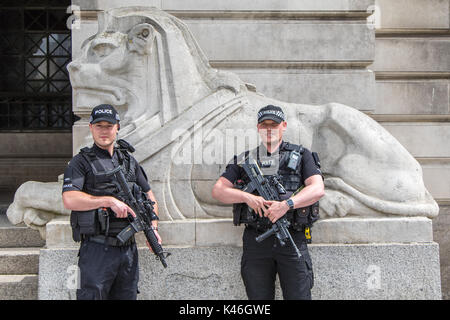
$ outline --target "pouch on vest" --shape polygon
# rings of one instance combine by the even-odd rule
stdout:
[[[72,236],[74,241],[77,242],[81,241],[81,235],[92,235],[96,234],[96,230],[97,224],[96,225],[97,215],[97,209],[86,211],[71,211],[70,221],[72,229]]]
[[[302,226],[309,225],[309,218],[311,210],[311,207],[302,207],[304,208],[299,208],[295,210],[294,217],[294,221],[295,225]]]

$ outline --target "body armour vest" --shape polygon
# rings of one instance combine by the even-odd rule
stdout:
[[[303,185],[301,173],[301,160],[304,149],[301,145],[297,145],[286,142],[284,142],[280,145],[279,154],[279,159],[277,175],[278,175],[278,179],[283,186],[287,192],[286,198],[299,189]],[[257,161],[259,166],[263,170],[269,166],[273,165],[272,163],[266,164],[260,158],[259,146],[257,149]],[[296,162],[294,166],[292,163],[291,156],[294,151],[296,155]],[[247,176],[242,179],[247,183],[249,182]],[[246,152],[246,157],[248,156],[249,152]]]
[[[280,146],[279,153],[279,165],[277,173],[277,178],[287,193],[279,195],[283,199],[287,199],[295,193],[299,192],[303,186],[303,178],[301,175],[301,162],[304,149],[301,145],[292,144],[284,141]],[[241,203],[233,205],[233,216],[235,225],[242,223],[253,226],[261,231],[263,231],[273,225],[267,217],[262,218],[251,210],[245,203]],[[318,218],[318,202],[310,207],[297,209],[288,211],[286,215],[287,218],[295,229],[302,230],[307,226],[311,226]],[[234,186],[241,189],[250,182],[248,177],[244,176],[240,184]],[[257,148],[257,161],[262,170],[269,165],[267,165],[259,159],[259,151]],[[246,151],[245,158],[247,158],[250,152]]]
[[[94,177],[93,182],[86,182],[82,191],[94,196],[112,196],[123,202],[125,198],[120,189],[120,185],[113,175],[108,175],[109,170],[105,169],[105,161],[111,161],[108,159],[100,159],[92,148],[87,147],[80,150],[80,154],[84,157],[91,166]],[[111,236],[116,236],[122,230],[129,225],[128,219],[120,218],[116,218],[114,212],[109,209],[106,211],[94,210],[94,216],[90,220],[91,228],[86,229],[88,232],[81,230],[81,234],[91,235],[104,234]],[[136,183],[137,179],[136,174],[136,170],[138,166],[136,161],[125,149],[116,147],[115,146],[114,151],[117,155],[119,163],[113,164],[116,168],[119,164],[132,191],[137,187],[140,188]],[[80,214],[86,214],[84,212]]]

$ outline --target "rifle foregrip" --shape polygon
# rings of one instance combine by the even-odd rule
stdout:
[[[165,262],[165,258],[163,249],[161,245],[159,243],[157,238],[152,229],[148,229],[145,231],[145,235],[148,242],[155,255],[159,258],[161,262],[165,269],[167,267],[167,263]]]
[[[255,239],[257,242],[261,242],[266,239],[272,235],[276,232],[274,227],[271,228],[262,234],[256,237]]]

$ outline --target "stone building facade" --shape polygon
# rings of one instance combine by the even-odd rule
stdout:
[[[449,297],[449,241],[445,231],[450,225],[449,209],[450,195],[450,96],[450,2],[446,0],[425,0],[297,1],[228,1],[137,0],[127,2],[127,5],[151,5],[171,13],[186,23],[210,61],[212,67],[231,71],[239,75],[242,80],[256,85],[259,92],[282,101],[310,104],[322,104],[332,101],[349,105],[367,113],[400,141],[422,166],[425,185],[441,207],[440,214],[434,221],[434,239],[440,244],[442,288],[444,299]],[[96,32],[96,12],[121,5],[120,1],[79,1],[72,1],[81,8],[81,28],[73,31],[73,56],[77,55],[79,41]]]
[[[338,102],[355,108],[366,113],[390,132],[421,164],[426,187],[441,207],[440,215],[433,220],[434,239],[440,246],[442,292],[444,298],[449,298],[449,242],[446,231],[450,225],[450,143],[450,0],[361,0],[357,1],[339,0],[286,1],[266,0],[259,1],[153,0],[129,0],[126,5],[154,6],[184,20],[214,68],[232,71],[244,81],[254,84],[259,92],[282,101],[315,105],[331,102]],[[0,171],[2,178],[0,185],[6,198],[22,183],[27,180],[54,181],[77,148],[70,131],[46,132],[17,132],[5,130],[0,133]],[[68,14],[81,25],[72,29],[72,59],[80,55],[81,42],[97,32],[97,12],[124,5],[122,0],[72,0],[72,9]]]

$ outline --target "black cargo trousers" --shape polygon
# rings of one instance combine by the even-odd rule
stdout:
[[[138,291],[139,272],[138,267],[138,253],[136,243],[129,244],[124,246],[111,246],[106,244],[85,240],[83,240],[80,245],[78,266],[80,271],[79,288],[77,291],[77,300],[136,300]]]
[[[295,243],[300,251],[302,256],[299,260],[293,247],[288,240],[284,246],[281,246],[277,238],[273,235],[259,243],[254,239],[261,233],[250,227],[246,227],[243,236],[243,253],[241,261],[241,274],[246,290],[247,295],[250,300],[273,300],[275,296],[275,286],[276,274],[278,274],[284,300],[311,300],[311,289],[314,283],[314,278],[311,259],[308,250],[304,233],[289,229]]]

